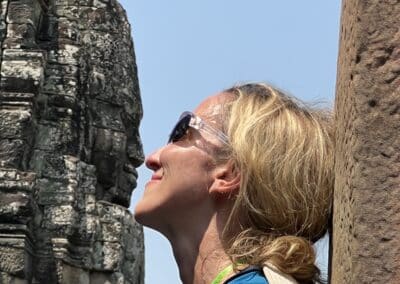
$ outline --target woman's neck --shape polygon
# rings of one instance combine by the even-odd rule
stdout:
[[[202,234],[194,233],[196,234],[191,235],[186,232],[181,234],[174,234],[175,238],[171,238],[169,239],[173,248],[174,255],[179,268],[180,276],[183,284],[210,284],[217,275],[221,271],[231,263],[228,256],[223,248],[218,230],[215,222],[210,222],[210,224]],[[228,274],[226,278],[230,277]]]

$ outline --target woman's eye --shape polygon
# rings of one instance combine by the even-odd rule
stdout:
[[[184,133],[182,133],[182,135],[178,141],[190,140],[192,136],[192,132],[191,128],[187,128],[189,129],[186,129]]]

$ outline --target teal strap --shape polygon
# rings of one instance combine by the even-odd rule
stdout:
[[[220,284],[223,279],[230,273],[233,271],[233,266],[231,263],[230,265],[226,267],[221,271],[218,274],[214,279],[211,284]]]

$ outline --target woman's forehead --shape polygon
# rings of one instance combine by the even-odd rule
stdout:
[[[194,111],[195,114],[203,118],[203,119],[207,119],[207,118],[211,119],[222,113],[221,112],[224,104],[228,100],[229,96],[229,94],[225,93],[218,93],[218,94],[208,97],[199,104]]]

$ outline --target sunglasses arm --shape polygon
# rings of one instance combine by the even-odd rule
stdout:
[[[198,130],[203,130],[207,132],[212,135],[214,135],[222,142],[226,145],[229,145],[229,141],[228,136],[223,133],[223,132],[212,127],[202,121],[201,118],[197,117],[198,116],[193,116],[190,122],[189,126],[190,126]]]

